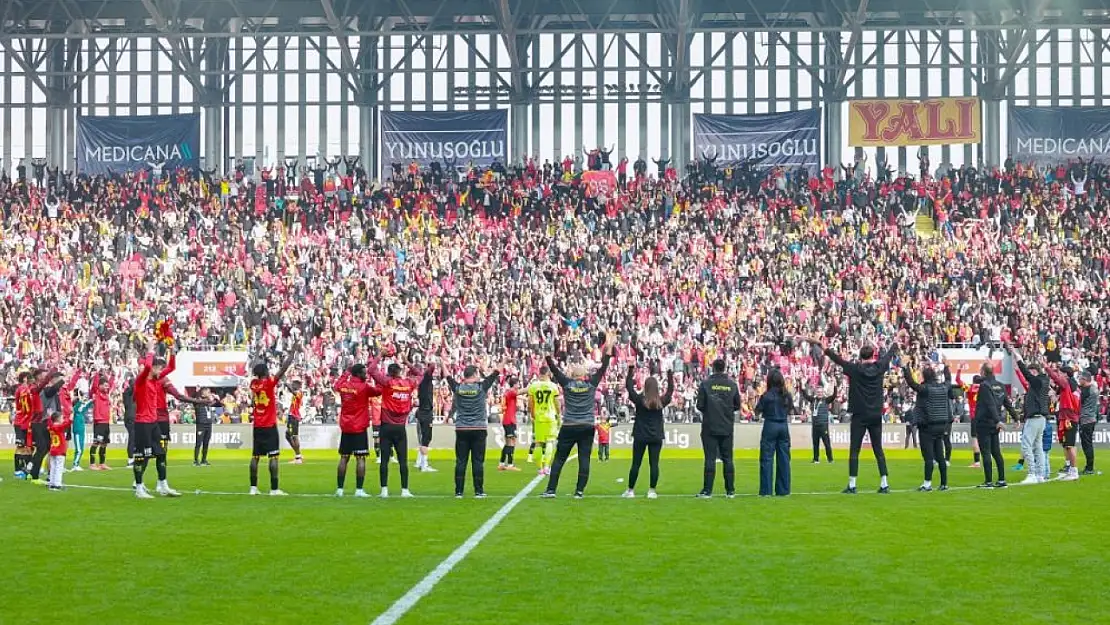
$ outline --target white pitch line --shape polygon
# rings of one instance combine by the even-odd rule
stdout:
[[[483,541],[518,504],[526,498],[546,476],[538,474],[520,491],[481,526],[461,545],[434,569],[399,599],[387,610],[372,621],[370,625],[393,625],[399,620],[436,586],[448,573]],[[568,462],[576,458],[576,454],[568,458]]]

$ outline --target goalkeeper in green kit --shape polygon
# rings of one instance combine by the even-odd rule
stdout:
[[[527,389],[527,393],[529,400],[529,413],[532,419],[533,433],[533,443],[539,451],[538,470],[539,475],[548,475],[554,450],[554,442],[557,438],[558,426],[557,403],[559,388],[550,378],[550,370],[545,366],[540,369],[538,379],[531,382]]]

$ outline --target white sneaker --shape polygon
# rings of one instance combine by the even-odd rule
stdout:
[[[137,485],[135,489],[135,496],[140,499],[153,499],[154,497],[147,490],[145,486],[141,485]]]
[[[73,472],[81,472],[85,470],[80,466],[78,465],[79,466],[75,466],[70,470]]]
[[[341,498],[344,496],[344,489],[340,488],[336,490],[335,495],[336,497]]]
[[[1079,478],[1078,472],[1073,469],[1059,479],[1062,481],[1077,481]]]
[[[250,489],[249,494],[252,495],[259,495],[260,493],[259,489],[257,487],[251,486]]]
[[[354,497],[359,498],[370,498],[370,494],[369,496],[363,489],[357,489],[355,492]]]
[[[412,498],[415,496],[407,489],[402,489],[401,493],[401,497],[404,498]]]
[[[394,464],[399,464],[399,461],[397,457],[395,456],[391,458],[391,463]]]
[[[654,489],[649,489],[648,493],[647,494],[647,499],[657,499],[658,495]]]
[[[280,489],[274,489],[269,492],[270,497],[271,496],[287,496],[288,494]]]
[[[1022,485],[1035,484],[1041,483],[1041,478],[1035,475],[1029,475],[1018,484]]]
[[[630,499],[635,498],[635,494],[633,490],[632,489],[628,489],[622,494],[622,498]]]
[[[429,465],[425,465],[421,470],[421,472],[428,472],[433,473],[438,472],[438,470]]]
[[[158,489],[158,494],[165,497],[175,498],[182,496],[179,492],[167,486],[162,488]]]
[[[389,496],[389,492],[388,488],[384,487],[381,489],[380,496],[382,498],[388,498]]]

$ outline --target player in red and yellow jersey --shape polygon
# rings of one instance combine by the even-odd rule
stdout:
[[[30,431],[36,403],[41,392],[49,382],[51,376],[43,374],[36,378],[35,372],[22,372],[18,377],[19,384],[15,393],[15,416],[13,422],[15,433],[15,479],[26,479],[31,462],[34,442],[31,440]]]
[[[277,496],[286,495],[279,488],[279,469],[280,441],[277,428],[277,386],[290,368],[300,346],[295,346],[281,364],[278,372],[271,377],[267,363],[263,362],[255,365],[252,371],[254,378],[250,384],[252,401],[253,439],[253,449],[250,467],[250,495],[258,495],[258,466],[260,458],[265,455],[268,459],[270,478],[270,495]]]
[[[507,381],[507,388],[503,397],[502,425],[504,432],[505,440],[498,466],[498,470],[505,471],[519,471],[514,462],[514,455],[516,442],[518,397],[519,393],[517,389],[517,378],[511,376]]]
[[[294,459],[290,464],[302,464],[303,460],[299,439],[299,429],[302,418],[302,411],[304,395],[301,381],[294,381],[291,383],[292,397],[286,423],[287,427],[285,437],[287,442],[293,450],[295,455]]]

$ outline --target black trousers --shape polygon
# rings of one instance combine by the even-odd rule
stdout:
[[[402,489],[407,489],[409,485],[409,468],[407,462],[407,431],[405,426],[401,425],[382,423],[380,427],[380,440],[381,452],[379,474],[382,488],[386,488],[388,484],[389,463],[392,455],[392,451],[396,451],[399,462],[399,470]]]
[[[645,451],[649,454],[650,489],[656,489],[659,477],[659,463],[662,441],[655,441],[647,442],[637,439],[633,439],[632,462],[628,478],[628,486],[630,490],[634,489],[637,482]]]
[[[918,430],[917,426],[911,423],[906,423],[906,436],[904,449],[909,449],[912,443],[913,448],[918,448]]]
[[[704,456],[704,469],[703,492],[712,493],[716,472],[716,461],[718,457],[722,459],[726,493],[733,493],[735,489],[735,467],[733,457],[733,435],[715,435],[703,432],[701,436]]]
[[[1096,423],[1088,423],[1086,424],[1080,424],[1078,432],[1082,449],[1085,459],[1085,471],[1093,471],[1095,464],[1095,452],[1093,440]]]
[[[40,478],[40,474],[43,462],[48,453],[51,442],[48,426],[46,422],[35,422],[31,424],[31,436],[34,446],[34,452],[32,458],[31,477],[36,480]]]
[[[932,481],[935,466],[939,467],[941,486],[948,484],[948,467],[944,456],[945,450],[944,442],[946,435],[946,425],[924,425],[920,430],[922,455],[924,460],[924,481]]]
[[[124,421],[124,426],[127,433],[127,455],[129,459],[135,457],[134,422],[132,421]]]
[[[858,476],[859,458],[863,440],[865,435],[869,435],[872,448],[878,467],[879,476],[888,476],[885,454],[882,447],[882,422],[864,424],[852,419],[850,428],[849,476],[854,477]]]
[[[951,431],[952,433],[952,424],[950,421],[946,427],[942,439],[944,451],[944,458],[945,462],[949,462],[951,458],[952,452]]]
[[[583,492],[588,482],[590,469],[591,455],[594,438],[594,428],[590,426],[563,426],[558,433],[556,451],[546,492],[556,492],[562,470],[570,455],[572,449],[577,448],[579,469],[576,492]]]
[[[207,461],[207,455],[212,433],[212,424],[196,424],[196,438],[194,450],[194,462],[203,461]]]
[[[820,458],[820,447],[823,442],[825,450],[827,461],[831,463],[833,461],[831,443],[828,423],[824,424],[812,424],[812,431],[813,462],[819,462]]]
[[[976,429],[975,434],[979,443],[983,468],[986,482],[993,482],[993,465],[997,465],[998,481],[1005,481],[1005,473],[1004,460],[1002,456],[998,429]]]
[[[474,490],[476,494],[484,492],[484,466],[488,433],[486,430],[456,430],[455,452],[456,456],[455,473],[455,495],[460,495],[464,492],[466,469],[469,461],[472,465],[472,473],[474,484]]]

